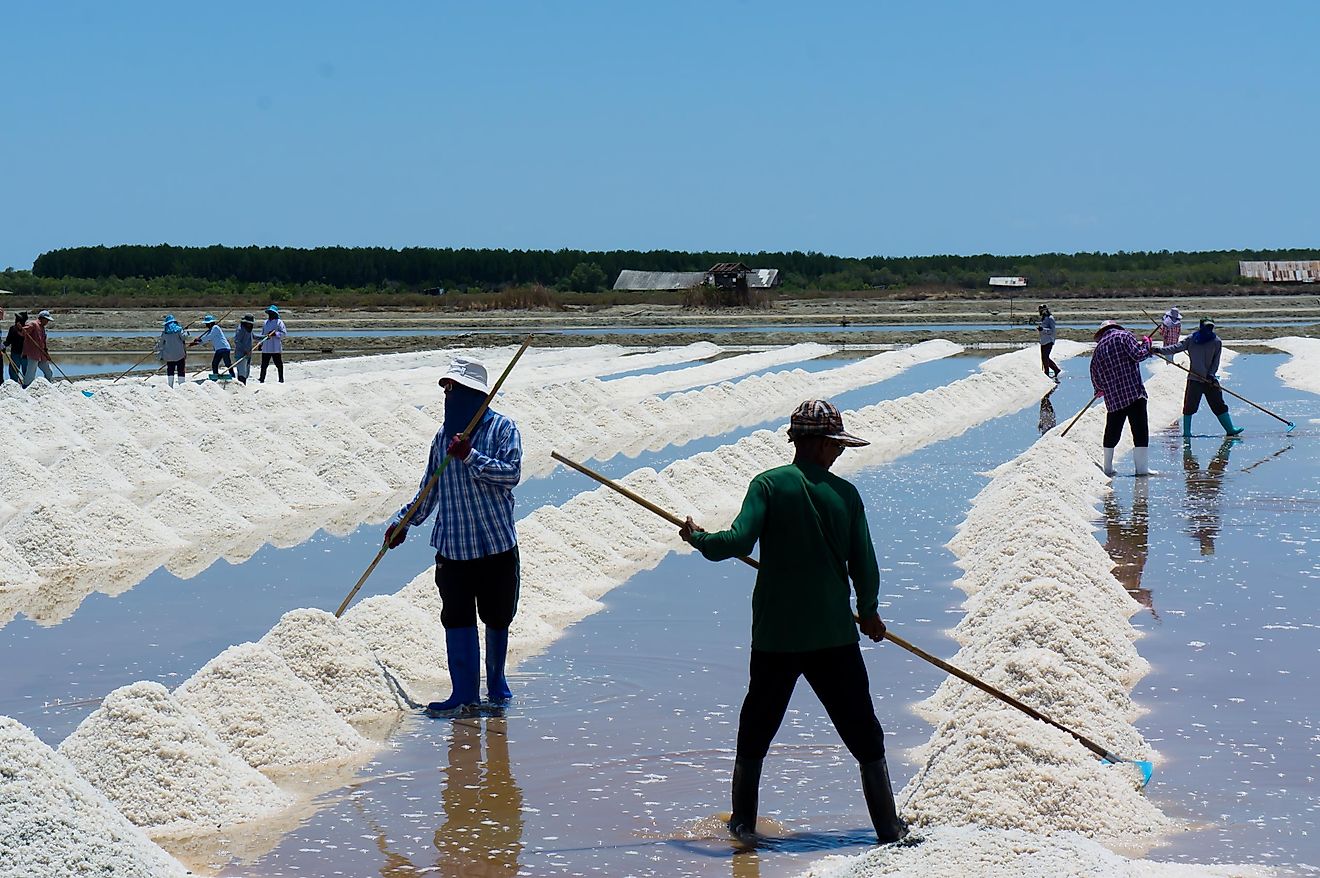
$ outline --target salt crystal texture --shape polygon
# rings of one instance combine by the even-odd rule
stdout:
[[[398,710],[405,706],[393,691],[380,665],[366,643],[340,623],[333,614],[317,609],[297,609],[284,614],[277,625],[264,635],[260,643],[282,658],[288,666],[342,716],[349,719],[376,712]]]
[[[160,683],[139,682],[112,691],[60,746],[58,751],[71,761],[90,783],[105,794],[131,822],[159,834],[212,828],[262,817],[290,806],[294,799],[229,750],[197,717],[180,705]]]
[[[90,875],[120,875],[147,878],[181,878],[189,873],[128,820],[65,759],[35,737],[28,729],[9,717],[0,717],[0,874],[9,878],[77,878]]]
[[[262,645],[248,643],[228,648],[181,685],[174,695],[183,706],[197,714],[229,747],[255,768],[277,768],[344,759],[372,749],[372,744],[352,729],[307,683],[297,676],[282,659]]]

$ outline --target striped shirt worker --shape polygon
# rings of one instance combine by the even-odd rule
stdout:
[[[1141,374],[1139,363],[1150,356],[1152,352],[1149,339],[1138,340],[1120,326],[1106,331],[1099,339],[1093,352],[1090,373],[1095,393],[1103,396],[1107,411],[1114,412],[1124,409],[1147,396]]]
[[[515,502],[512,491],[521,479],[522,442],[518,428],[510,418],[488,409],[471,437],[472,449],[465,458],[451,462],[440,476],[434,489],[424,498],[407,525],[419,526],[439,507],[430,542],[440,555],[451,560],[471,560],[505,552],[517,546],[517,538],[513,517]],[[441,428],[432,442],[427,468],[419,487],[419,495],[444,460],[454,435]],[[403,520],[415,498],[399,510],[390,523],[391,527]]]

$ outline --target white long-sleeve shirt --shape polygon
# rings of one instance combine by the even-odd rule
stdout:
[[[214,351],[229,350],[230,346],[229,342],[219,324],[212,326],[204,333],[198,337],[197,343],[208,342],[212,345]]]

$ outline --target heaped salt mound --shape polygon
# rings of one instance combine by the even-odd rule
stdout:
[[[402,709],[405,705],[396,695],[366,643],[340,623],[333,614],[317,609],[297,609],[285,613],[277,624],[259,642],[282,658],[289,667],[315,690],[344,718],[353,718],[364,714]]]
[[[1069,665],[1061,656],[1045,649],[1026,649],[1010,657],[1000,666],[972,670],[978,678],[1080,734],[1130,758],[1150,759],[1151,749],[1131,723],[1138,711],[1128,694],[1112,688],[1104,689],[1095,685],[1088,675]],[[935,724],[991,710],[1015,710],[992,696],[950,675],[943,681],[933,695],[915,706],[916,712]]]
[[[174,692],[180,704],[196,713],[225,743],[254,768],[278,768],[346,758],[370,749],[372,744],[352,729],[312,688],[294,673],[284,661],[264,646],[249,642],[228,648],[209,662]]]
[[[20,589],[36,586],[41,578],[34,569],[18,551],[4,537],[0,531],[0,594],[12,589]]]
[[[1072,625],[1079,628],[1106,627],[1135,640],[1138,632],[1124,621],[1130,616],[1126,603],[1118,613],[1108,600],[1098,599],[1096,594],[1068,586],[1053,578],[1038,578],[981,590],[965,602],[966,614],[954,629],[953,636],[961,645],[991,640],[997,636],[996,628],[1002,618],[1031,606],[1045,607],[1056,618],[1070,620]],[[1131,601],[1124,591],[1124,597]]]
[[[357,455],[335,450],[316,460],[310,460],[307,465],[327,486],[353,501],[391,493],[393,488],[361,461]]]
[[[292,508],[264,485],[260,479],[249,471],[239,469],[226,472],[209,485],[209,493],[237,511],[247,520],[254,521],[284,518],[292,513]]]
[[[1097,679],[1105,679],[1128,689],[1149,672],[1150,664],[1139,655],[1128,635],[1127,619],[1115,618],[1110,624],[1090,627],[1074,626],[1071,619],[1061,619],[1054,616],[1048,607],[1028,606],[999,614],[996,619],[993,639],[968,644],[959,653],[954,665],[985,667],[1001,664],[1004,659],[1022,649],[1036,647],[1051,650],[1061,655],[1077,668],[1094,670]]]
[[[30,566],[38,571],[62,568],[95,566],[108,563],[111,559],[95,549],[99,539],[86,522],[82,521],[76,511],[60,504],[39,502],[25,512],[19,512],[0,532],[0,540],[7,541]]]
[[[213,480],[217,469],[217,463],[196,447],[192,439],[186,439],[179,436],[172,436],[163,440],[150,450],[150,455],[155,464],[179,479],[199,485],[206,484]]]
[[[82,521],[97,523],[97,541],[113,558],[128,555],[152,555],[168,553],[186,545],[185,541],[179,538],[174,531],[144,511],[118,497],[100,496],[84,506],[79,514]]]
[[[225,432],[211,431],[201,435],[196,441],[199,449],[213,460],[220,470],[243,470],[257,468],[261,459],[258,453],[251,452],[237,439]]]
[[[907,847],[876,847],[856,856],[830,856],[811,864],[801,878],[945,878],[1265,878],[1276,873],[1265,867],[1154,862],[1128,859],[1105,848],[1097,842],[1070,833],[1045,837],[1017,830],[986,829],[940,826],[922,829],[923,844]]]
[[[1015,554],[999,564],[984,564],[964,574],[954,584],[973,597],[983,590],[1006,594],[1016,589],[1020,584],[1039,579],[1054,579],[1089,596],[1117,615],[1127,618],[1139,611],[1140,606],[1111,573],[1112,562],[1098,566],[1081,566],[1073,559],[1048,546],[1033,546]],[[969,599],[967,607],[974,606]]]
[[[1045,833],[1068,831],[1105,839],[1148,840],[1175,825],[1137,790],[1138,773],[1122,765],[1106,765],[1067,734],[1014,711],[997,711],[963,717],[938,729],[924,748],[928,761],[898,797],[904,817],[918,826],[971,825]]]
[[[399,680],[414,700],[425,701],[430,699],[422,697],[448,678],[444,631],[425,611],[394,595],[377,595],[362,601],[345,613],[341,621],[364,641],[380,660]]]
[[[343,494],[329,487],[306,467],[292,461],[280,460],[271,463],[257,475],[265,487],[272,491],[285,503],[295,509],[306,509],[345,504],[349,502]],[[322,455],[330,453],[323,450]]]
[[[181,878],[189,873],[128,820],[63,757],[54,752],[17,721],[0,716],[0,875],[15,878],[79,878],[86,876],[140,876],[144,878]]]
[[[58,748],[91,784],[104,793],[131,822],[160,834],[220,826],[258,818],[291,805],[294,799],[233,753],[194,715],[182,707],[161,684],[150,682],[139,682],[112,691]]]
[[[231,500],[219,498],[206,489],[194,484],[180,484],[164,492],[146,507],[146,512],[160,522],[169,524],[181,536],[186,538],[217,533],[245,532],[252,529],[251,523],[237,512]]]

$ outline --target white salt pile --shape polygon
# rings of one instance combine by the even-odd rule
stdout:
[[[177,688],[174,693],[180,704],[197,714],[223,742],[254,768],[277,768],[344,759],[369,751],[373,745],[351,728],[309,684],[297,676],[282,659],[262,645],[248,643],[228,648]]]
[[[1269,345],[1292,355],[1291,359],[1278,367],[1276,371],[1277,376],[1287,385],[1312,393],[1320,393],[1320,339],[1296,337],[1285,337],[1272,340]]]
[[[0,875],[16,878],[72,878],[90,875],[115,875],[169,878],[190,874],[127,819],[63,757],[54,752],[17,721],[0,716]]]
[[[140,682],[112,691],[58,748],[90,783],[107,796],[128,819],[156,835],[215,828],[262,817],[290,806],[294,799],[229,750],[196,716],[180,705],[162,685],[150,682]]]
[[[298,609],[287,613],[259,642],[284,660],[297,676],[307,683],[340,715],[349,720],[368,714],[402,709],[406,706],[393,691],[376,659],[367,644],[330,613],[315,609]]]
[[[716,383],[786,363],[809,360],[833,353],[836,347],[812,343],[804,343],[720,359],[713,362],[682,369],[670,370],[654,375],[640,375],[614,379],[606,382],[608,396],[620,404],[651,395]]]
[[[424,610],[395,595],[378,595],[362,601],[351,608],[340,618],[343,625],[362,640],[382,663],[395,675],[406,691],[415,700],[424,702],[432,699],[421,697],[447,684],[447,662],[443,631]]]
[[[1020,830],[985,829],[969,827],[936,827],[923,831],[924,843],[910,847],[878,847],[857,857],[831,856],[812,864],[801,878],[981,878],[1264,878],[1275,874],[1274,870],[1255,866],[1166,863],[1130,859],[1109,850],[1092,840],[1068,833],[1045,837]]]

